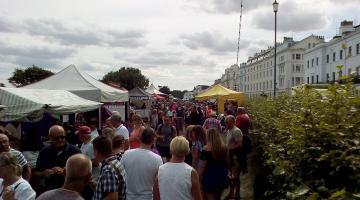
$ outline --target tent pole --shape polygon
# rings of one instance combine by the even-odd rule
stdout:
[[[102,121],[101,114],[101,106],[102,108],[101,104],[98,110],[98,116],[99,114],[98,119],[98,121],[99,125],[98,123],[99,129],[102,129],[101,124],[102,126],[101,121]]]

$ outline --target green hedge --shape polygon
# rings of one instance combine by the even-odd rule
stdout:
[[[260,184],[255,184],[255,190],[259,199],[355,199],[360,198],[360,99],[351,95],[353,91],[352,85],[335,85],[329,85],[327,93],[321,93],[314,89],[308,88],[298,89],[293,96],[280,95],[275,99],[262,98],[249,100],[247,107],[253,123],[252,134],[256,142],[256,150],[259,161],[260,176],[262,175],[263,179]]]

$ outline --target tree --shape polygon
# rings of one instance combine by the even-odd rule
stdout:
[[[149,85],[149,79],[143,75],[139,69],[130,67],[123,67],[116,71],[112,71],[108,73],[103,77],[102,81],[106,83],[113,83],[118,84],[122,87],[127,88],[125,89],[130,90],[136,87],[143,89]]]
[[[21,69],[17,68],[13,73],[12,77],[11,77],[8,79],[10,83],[17,87],[20,87],[36,82],[46,78],[54,74],[53,72],[44,69],[35,65],[32,65],[32,67],[29,67],[25,69]]]
[[[171,91],[169,87],[167,86],[160,86],[159,89],[160,87],[159,91],[163,93],[168,95],[171,94]]]
[[[187,90],[182,91],[178,90],[174,90],[170,92],[172,93],[171,94],[175,97],[181,99],[183,99],[184,94],[186,91]]]

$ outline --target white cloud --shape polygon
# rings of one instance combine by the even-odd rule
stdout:
[[[326,27],[328,23],[326,16],[321,12],[312,9],[308,7],[302,7],[299,3],[292,1],[285,1],[279,6],[278,19],[278,31],[283,32],[308,32],[314,30],[320,30]],[[274,30],[274,14],[272,10],[268,9],[264,10],[265,9],[260,9],[253,14],[257,17],[253,17],[252,20],[253,24],[258,28],[268,30]]]
[[[199,84],[212,84],[215,79],[219,78],[226,68],[233,64],[236,60],[238,26],[240,6],[240,0],[150,0],[140,0],[136,1],[128,0],[89,1],[85,0],[63,0],[59,1],[53,0],[24,1],[19,0],[0,1],[0,36],[1,40],[0,49],[0,82],[6,79],[16,67],[31,66],[32,64],[49,67],[54,71],[58,71],[63,67],[73,64],[96,78],[102,78],[104,74],[123,66],[138,67],[156,85],[167,85],[172,89],[190,89]],[[345,19],[349,20],[360,19],[357,13],[360,8],[359,0],[323,0],[319,1],[307,0],[300,1],[290,0],[279,0],[280,5],[278,26],[279,30],[279,38],[286,36],[293,36],[297,40],[312,34],[324,35],[328,38],[333,36],[340,22]],[[255,52],[266,48],[273,43],[273,23],[272,0],[244,0],[244,11],[241,35],[240,61],[244,61]]]
[[[183,45],[193,50],[200,50],[204,49],[209,51],[210,53],[220,55],[225,54],[231,52],[235,52],[237,49],[237,41],[226,38],[219,33],[215,31],[211,32],[203,32],[191,34],[185,34],[180,36]],[[250,42],[246,40],[242,40],[241,43],[241,49],[247,48],[248,47]]]

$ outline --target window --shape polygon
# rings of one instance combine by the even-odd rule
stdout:
[[[348,75],[351,75],[351,68],[349,68],[348,71]]]
[[[307,62],[307,68],[309,68],[309,59]]]
[[[295,83],[296,85],[300,85],[301,83],[301,77],[296,77],[295,79]]]
[[[348,51],[348,55],[351,56],[352,54],[352,46],[349,46]]]
[[[335,63],[336,57],[336,53],[334,51],[333,56],[333,60]]]
[[[327,73],[326,76],[326,82],[329,82],[329,77],[330,79],[329,74],[330,73]]]
[[[360,43],[356,45],[356,53],[357,55],[360,54]]]
[[[311,84],[315,83],[314,82],[314,76],[311,76]]]
[[[334,71],[332,74],[333,77],[332,78],[334,82],[336,77],[335,75],[336,75]]]
[[[284,61],[284,56],[281,56],[279,60],[280,62]]]
[[[319,59],[320,58],[316,57],[316,64],[318,67],[319,63]]]
[[[307,77],[307,84],[309,84],[309,77]]]
[[[293,76],[292,78],[292,86],[296,85],[295,84],[295,81]]]
[[[326,56],[326,63],[329,63],[329,58],[330,58],[328,53]]]
[[[296,65],[295,70],[297,72],[301,72],[301,65]]]
[[[339,55],[340,53],[339,57],[341,61],[343,58],[343,50],[340,50]]]
[[[301,60],[301,54],[296,54],[296,60]]]
[[[316,75],[316,82],[318,85],[319,81],[319,75]]]
[[[292,59],[295,60],[295,54],[292,54]]]
[[[314,59],[312,59],[311,66],[314,67]]]
[[[308,49],[312,48],[311,47],[311,43],[308,43]]]

